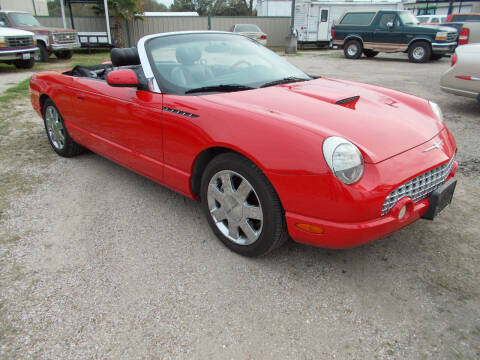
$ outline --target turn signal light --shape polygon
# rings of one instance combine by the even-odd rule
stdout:
[[[459,37],[458,44],[461,45],[467,44],[469,39],[469,29],[467,28],[462,28]]]
[[[316,234],[320,234],[324,233],[324,231],[323,227],[311,224],[303,223],[297,223],[296,226],[302,230],[312,233]]]
[[[267,39],[267,35],[261,35],[260,39],[265,40]]]

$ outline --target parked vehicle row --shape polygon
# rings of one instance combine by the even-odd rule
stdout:
[[[27,12],[0,10],[0,22],[1,26],[16,28],[34,33],[36,38],[39,51],[36,60],[46,62],[52,53],[59,59],[68,59],[72,57],[73,49],[82,47],[78,38],[78,34],[75,30],[69,29],[45,27],[40,24],[37,19]]]
[[[444,55],[452,52],[457,45],[458,33],[456,29],[442,26],[421,26],[415,16],[408,11],[387,10],[373,11],[346,11],[332,30],[333,44],[343,48],[345,56],[350,59],[358,59],[363,54],[368,57],[374,57],[380,52],[406,52],[411,62],[422,63],[431,60],[438,60]]]

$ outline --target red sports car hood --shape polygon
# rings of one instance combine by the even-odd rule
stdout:
[[[315,80],[254,90],[204,96],[203,98],[221,105],[232,106],[242,109],[246,114],[252,112],[268,116],[316,131],[321,137],[341,136],[356,144],[366,156],[365,161],[377,163],[428,141],[442,130],[443,124],[436,119],[427,101],[404,93],[370,85],[325,78]],[[354,108],[350,108],[336,104],[342,100],[359,96]]]

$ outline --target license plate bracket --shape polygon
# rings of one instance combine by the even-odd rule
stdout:
[[[443,210],[451,203],[455,189],[457,181],[452,178],[447,182],[434,191],[430,197],[430,204],[427,210],[421,218],[432,220]]]

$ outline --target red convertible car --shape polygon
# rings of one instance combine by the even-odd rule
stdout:
[[[421,218],[431,219],[451,202],[456,182],[456,142],[443,122],[440,108],[435,103],[397,91],[370,85],[307,75],[253,40],[236,34],[219,32],[184,32],[156,34],[143,37],[136,48],[111,50],[111,63],[88,67],[78,66],[66,72],[45,71],[32,76],[30,85],[32,105],[43,118],[48,138],[54,151],[65,157],[75,156],[87,148],[172,189],[201,202],[212,230],[227,247],[243,255],[260,256],[281,245],[288,236],[299,242],[330,248],[352,247],[390,234]]]

